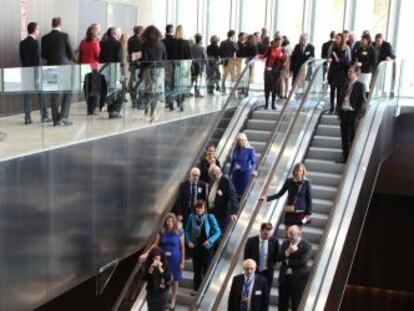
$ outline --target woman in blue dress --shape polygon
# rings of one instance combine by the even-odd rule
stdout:
[[[173,213],[167,214],[167,216],[162,228],[158,233],[156,240],[147,253],[141,255],[140,259],[144,261],[152,249],[159,247],[166,255],[173,278],[173,282],[171,288],[171,300],[169,309],[174,310],[175,308],[178,285],[182,277],[182,273],[185,263],[185,250],[184,231],[178,228],[178,223],[176,217]]]
[[[256,160],[255,149],[251,147],[248,141],[247,137],[244,133],[240,133],[237,138],[237,143],[235,148],[233,152],[229,175],[230,175],[235,186],[238,196],[241,197],[250,181],[252,176],[256,176]]]

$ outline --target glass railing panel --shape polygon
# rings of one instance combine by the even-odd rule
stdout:
[[[272,173],[274,164],[282,162],[282,155],[287,155],[295,149],[290,144],[297,141],[299,133],[293,125],[297,122],[297,124],[303,124],[306,113],[302,114],[302,110],[305,102],[305,96],[309,93],[313,94],[315,101],[314,107],[318,103],[318,99],[325,96],[321,93],[319,98],[314,94],[319,94],[319,88],[311,88],[313,78],[320,84],[322,80],[322,75],[321,70],[322,62],[311,62],[306,70],[310,70],[316,73],[312,79],[306,78],[307,74],[295,84],[295,87],[285,108],[283,109],[279,125],[272,135],[272,142],[263,162],[263,166],[259,168],[257,177],[254,181],[241,202],[241,212],[238,221],[230,229],[227,235],[223,239],[212,265],[210,273],[204,283],[197,300],[197,307],[201,307],[204,310],[219,308],[219,302],[223,296],[223,292],[229,285],[228,283],[231,278],[231,274],[235,266],[235,262],[240,254],[242,243],[250,229],[251,226],[260,210],[260,205],[258,205],[258,200],[264,189],[268,187],[267,182],[277,177]],[[291,141],[287,140],[289,136]],[[291,158],[288,155],[286,159]]]

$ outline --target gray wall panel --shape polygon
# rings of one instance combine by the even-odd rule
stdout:
[[[18,45],[20,37],[20,1],[14,0],[0,0],[0,45],[0,66],[6,64],[9,66],[18,66],[19,62],[17,57],[18,53]]]
[[[0,273],[0,310],[28,310],[40,305],[96,274],[100,267],[117,258],[122,259],[140,249],[159,222],[159,217],[174,196],[179,183],[186,175],[206,136],[215,114],[210,114],[135,131],[7,161],[0,162]]]

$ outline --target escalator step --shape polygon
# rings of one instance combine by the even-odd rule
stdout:
[[[330,161],[318,159],[306,159],[305,161],[305,165],[307,169],[307,170],[312,171],[323,172],[327,173],[340,174],[343,172],[345,165],[341,163],[337,163],[333,161]]]
[[[308,153],[308,158],[315,159],[333,161],[338,161],[342,159],[342,149],[326,148],[310,147]]]

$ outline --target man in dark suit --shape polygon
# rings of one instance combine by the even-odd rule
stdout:
[[[326,59],[326,61],[329,57],[329,51],[334,42],[336,34],[335,31],[331,31],[330,34],[330,40],[324,43],[323,43],[321,51],[321,58]],[[328,62],[324,62],[323,67],[323,80],[326,81],[327,74],[328,70]]]
[[[42,37],[41,44],[42,45],[41,52],[42,58],[45,59],[48,66],[67,65],[71,63],[74,59],[74,55],[70,43],[68,34],[61,31],[62,21],[60,17],[56,17],[52,19],[52,31],[46,35]],[[52,114],[54,125],[70,125],[73,123],[68,120],[70,108],[71,95],[67,89],[66,92],[61,94],[54,94],[50,96],[51,102]],[[60,113],[58,107],[60,101],[61,105]]]
[[[220,168],[216,165],[212,165],[209,169],[209,175],[213,183],[210,190],[208,200],[209,212],[215,215],[223,235],[224,235],[226,229],[228,224],[237,220],[238,212],[239,209],[237,195],[234,184],[230,179],[223,175]]]
[[[189,180],[183,182],[180,186],[177,201],[173,209],[173,213],[175,213],[178,220],[182,222],[185,227],[188,217],[193,211],[195,203],[200,200],[207,202],[208,192],[208,185],[199,179],[201,174],[199,168],[193,167],[190,172],[190,176]]]
[[[138,99],[138,87],[142,82],[142,78],[138,77],[139,69],[139,61],[142,57],[142,41],[140,37],[143,30],[143,26],[135,26],[133,29],[134,35],[129,38],[127,43],[128,51],[128,60],[130,64],[129,68],[130,72],[129,86],[131,99],[133,108],[144,108],[142,101],[143,93]]]
[[[287,230],[287,239],[283,242],[278,258],[282,263],[279,276],[279,296],[278,311],[289,311],[289,301],[291,302],[291,311],[297,311],[307,280],[309,272],[308,263],[311,256],[311,247],[310,243],[303,239],[301,230],[299,226],[293,225]]]
[[[255,274],[256,268],[256,262],[252,259],[246,259],[243,263],[244,274],[241,274],[234,277],[232,281],[230,293],[228,301],[228,311],[265,311],[269,310],[269,291],[266,278],[258,274]]]
[[[303,33],[300,37],[299,42],[295,47],[293,51],[291,56],[290,69],[292,71],[293,75],[292,83],[294,83],[299,73],[302,66],[307,60],[315,58],[315,50],[313,45],[308,43],[308,35]]]
[[[226,81],[229,74],[233,83],[235,79],[236,60],[235,58],[239,50],[237,43],[235,41],[235,34],[236,34],[234,30],[229,30],[227,34],[227,39],[221,42],[220,47],[220,57],[224,60],[223,67],[223,72],[221,84],[223,94],[226,93]]]
[[[339,102],[340,103],[337,107],[337,114],[340,121],[343,154],[343,158],[341,162],[345,163],[348,157],[349,151],[352,145],[358,122],[364,116],[366,108],[366,92],[364,83],[357,80],[360,71],[359,67],[351,66],[348,70],[348,82],[340,89]]]
[[[40,45],[37,39],[39,38],[40,32],[38,24],[34,22],[30,22],[27,27],[28,36],[20,42],[19,50],[21,63],[23,67],[37,67],[41,65]],[[30,71],[23,75],[23,82],[29,75],[29,79],[27,87],[31,90],[33,89],[37,91],[41,91],[40,82],[40,68],[32,68]],[[25,124],[31,124],[32,122],[31,115],[33,94],[25,91],[23,98],[23,105],[25,117]],[[39,98],[41,117],[41,122],[51,122],[51,119],[48,117],[48,113],[44,97],[40,92],[39,94]],[[32,73],[33,70],[33,82],[30,78]]]
[[[274,270],[274,266],[277,260],[279,244],[277,240],[270,235],[273,229],[272,223],[262,223],[260,230],[260,235],[252,237],[247,240],[244,251],[244,259],[253,259],[258,265],[257,273],[261,275],[267,279],[269,291],[272,287]]]
[[[172,54],[172,44],[174,40],[174,27],[172,24],[168,24],[166,27],[165,37],[163,40],[164,45],[166,50],[167,55],[167,59],[171,60],[173,55]]]
[[[376,56],[376,67],[378,66],[380,62],[395,59],[395,55],[392,48],[391,44],[383,39],[383,34],[379,33],[375,35],[375,40],[373,44]]]

